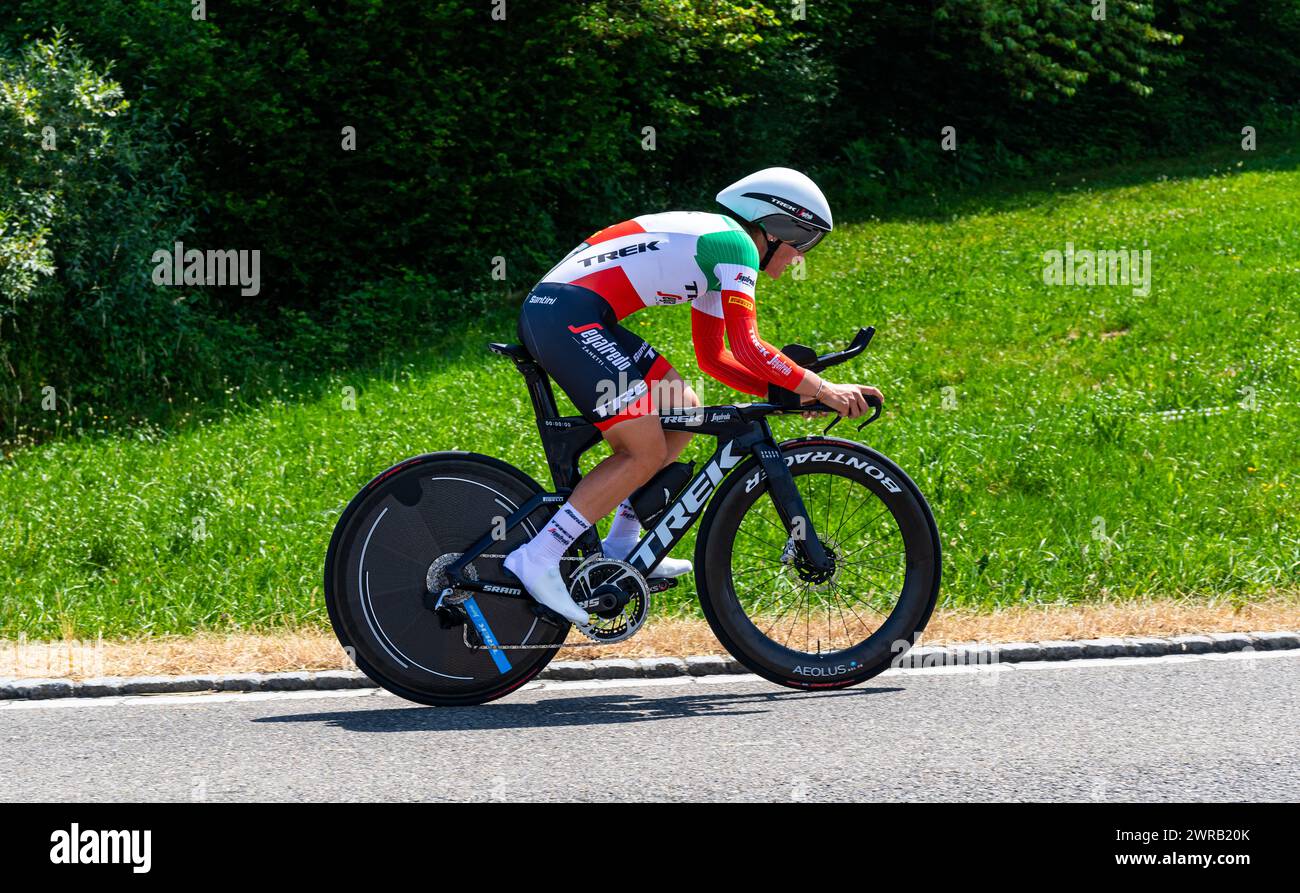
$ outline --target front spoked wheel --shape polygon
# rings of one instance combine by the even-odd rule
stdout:
[[[832,560],[832,569],[819,571],[807,563],[774,507],[764,473],[756,464],[738,469],[724,484],[706,518],[697,549],[697,567],[704,567],[700,602],[716,635],[734,656],[754,672],[780,684],[801,688],[848,687],[880,673],[909,646],[928,620],[937,598],[940,576],[940,546],[932,513],[918,489],[896,465],[875,451],[848,441],[816,439],[781,446],[812,525]]]

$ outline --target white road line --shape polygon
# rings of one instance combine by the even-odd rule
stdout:
[[[85,698],[63,698],[40,700],[22,700],[0,701],[0,710],[83,708],[118,706],[204,706],[221,703],[266,701],[369,697],[389,694],[381,689],[348,689],[331,691],[237,692],[112,696]]]
[[[16,710],[69,709],[120,706],[163,706],[198,707],[222,703],[247,703],[258,701],[382,698],[403,706],[408,703],[381,689],[349,689],[332,691],[253,692],[200,693],[177,695],[145,695],[0,701],[0,711]],[[873,679],[1014,672],[1077,671],[1123,667],[1139,667],[1222,661],[1244,663],[1263,660],[1293,660],[1300,664],[1300,650],[1288,650],[1143,657],[1127,657],[992,664],[975,664],[912,668],[891,668]],[[522,692],[571,692],[628,688],[668,688],[698,685],[713,687],[734,684],[760,684],[778,691],[784,690],[753,674],[713,675],[715,676],[533,682],[521,688]]]

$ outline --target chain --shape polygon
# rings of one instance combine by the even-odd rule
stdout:
[[[536,650],[553,649],[561,647],[566,648],[592,648],[606,643],[593,641],[589,642],[582,642],[551,644],[527,644],[507,645],[497,644],[494,649],[484,645],[473,645],[468,638],[468,623],[462,626],[462,635],[465,646],[472,651],[487,650]]]
[[[479,558],[499,559],[504,560],[507,556],[506,554],[488,553],[483,553],[475,557],[475,561]],[[586,560],[583,556],[571,556],[565,555],[560,560],[569,562]]]
[[[492,647],[474,644],[468,639],[469,624],[462,624],[463,645],[471,651],[494,650],[542,650],[560,648],[591,648],[613,643],[610,641],[595,640],[584,642],[566,642],[547,644],[498,644]],[[676,586],[676,581],[663,580],[647,587],[646,595]],[[448,605],[457,605],[462,603],[473,594],[469,592],[458,592],[446,599]],[[566,561],[588,561],[587,557],[565,555],[561,560]],[[503,558],[506,556],[485,553],[476,557],[487,558]],[[592,557],[592,561],[601,561],[605,559]],[[582,632],[582,627],[574,625]]]

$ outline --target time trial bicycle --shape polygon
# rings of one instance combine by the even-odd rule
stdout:
[[[673,462],[631,497],[646,532],[626,560],[605,557],[594,526],[578,539],[560,566],[574,600],[590,611],[590,622],[577,628],[591,646],[631,638],[646,623],[652,596],[678,583],[649,575],[702,515],[694,556],[694,579],[703,614],[722,645],[746,668],[774,683],[802,689],[837,689],[863,682],[888,668],[922,632],[936,604],[941,574],[940,540],[932,512],[916,484],[890,459],[863,444],[828,436],[838,417],[821,434],[777,442],[767,419],[772,415],[833,410],[773,386],[764,402],[661,410],[663,428],[712,436],[717,448],[698,471],[691,462]],[[572,624],[533,600],[502,564],[507,554],[538,533],[580,480],[579,457],[602,440],[599,430],[579,416],[560,416],[548,376],[520,344],[491,343],[488,348],[513,362],[527,384],[554,489],[549,491],[513,465],[475,452],[442,451],[409,458],[380,473],[351,500],[336,525],[326,556],[324,590],[333,630],[358,667],[379,685],[404,698],[428,705],[472,705],[502,697],[533,679],[565,644]],[[819,355],[804,345],[789,345],[783,352],[818,373],[863,353],[875,332],[862,328],[846,350]],[[881,416],[880,402],[870,397],[873,413],[859,429]]]

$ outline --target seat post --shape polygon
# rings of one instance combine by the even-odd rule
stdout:
[[[540,438],[556,490],[573,489],[581,478],[578,460],[583,453],[602,439],[600,433],[594,426],[577,420],[561,421],[550,379],[546,372],[528,353],[522,345],[492,342],[488,345],[492,351],[510,358],[525,380],[533,407]]]
[[[549,378],[538,364],[530,360],[515,359],[516,366],[525,379],[536,416],[540,424],[544,420],[558,418],[558,409]]]
[[[558,417],[558,410],[555,398],[547,375],[522,344],[511,344],[500,342],[489,342],[488,349],[510,359],[525,379],[540,428],[544,419],[553,419]]]

